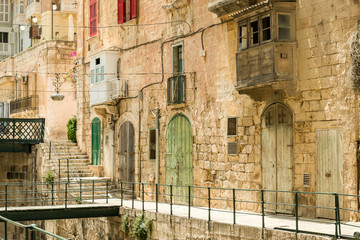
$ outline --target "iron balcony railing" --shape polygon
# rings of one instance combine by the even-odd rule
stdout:
[[[38,95],[31,95],[33,96],[24,97],[10,102],[10,114],[13,114],[21,112],[28,110],[37,110],[38,108]]]
[[[167,101],[169,105],[173,104],[177,104],[184,103],[185,101],[186,81],[186,75],[180,74],[168,78],[167,83]]]
[[[342,234],[342,227],[351,227],[356,234],[360,229],[360,225],[356,223],[344,222],[343,215],[359,214],[360,212],[357,208],[352,209],[342,206],[345,201],[360,201],[360,195],[351,195],[347,194],[272,190],[256,189],[221,188],[192,186],[186,186],[146,183],[122,182],[111,183],[106,181],[86,180],[80,180],[77,182],[59,182],[5,183],[0,183],[0,205],[7,212],[9,207],[24,206],[53,205],[65,205],[65,209],[70,204],[95,203],[109,203],[109,200],[118,201],[119,206],[126,206],[130,201],[131,208],[135,209],[135,201],[140,201],[142,210],[146,210],[145,202],[150,211],[154,210],[159,212],[159,203],[168,204],[170,215],[173,215],[173,205],[184,205],[187,209],[187,217],[191,219],[193,210],[200,209],[207,212],[208,221],[212,221],[212,212],[227,213],[228,218],[233,224],[237,224],[236,218],[243,215],[258,216],[261,225],[264,230],[269,217],[294,220],[294,228],[286,227],[276,229],[295,232],[322,235],[345,239],[357,239],[351,235]],[[312,211],[321,210],[332,212],[333,219],[327,220],[309,217],[302,213],[306,208]],[[333,234],[322,232],[310,231],[304,222],[322,223],[333,227]],[[293,197],[293,203],[281,203],[267,200],[271,194],[285,194]],[[326,197],[332,203],[326,206],[318,206],[312,201],[303,201],[312,196]],[[294,211],[288,215],[266,211],[273,206],[286,206]],[[247,206],[252,205],[256,210],[249,212]],[[99,183],[106,184],[106,188],[99,186]],[[116,187],[110,189],[109,184]]]
[[[9,143],[32,144],[37,144],[43,142],[45,125],[45,118],[32,119],[10,118],[0,118],[0,143]]]

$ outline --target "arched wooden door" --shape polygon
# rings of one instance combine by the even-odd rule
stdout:
[[[92,165],[100,165],[101,163],[101,154],[100,150],[101,140],[101,122],[99,118],[94,118],[92,121]]]
[[[268,190],[289,191],[293,191],[293,120],[292,113],[284,104],[276,103],[269,106],[264,112],[261,124],[262,163],[262,184],[263,188]],[[280,204],[293,204],[293,193],[277,192],[278,193],[265,192],[265,202],[280,203],[279,205],[271,204],[266,204],[266,209],[269,211],[273,211],[283,213],[292,213],[294,207]]]
[[[192,129],[189,120],[185,116],[181,115],[175,115],[169,123],[166,135],[166,184],[170,185],[192,186],[193,182],[193,154],[192,150],[193,144]],[[184,187],[173,187],[173,195],[188,196],[188,188]],[[184,197],[174,197],[174,202],[186,202],[188,198]]]
[[[134,128],[131,122],[127,121],[122,124],[120,128],[120,134],[119,138],[120,142],[120,149],[119,158],[120,160],[119,165],[120,181],[131,182],[135,182],[135,153]]]

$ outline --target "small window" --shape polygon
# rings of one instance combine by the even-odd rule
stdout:
[[[0,43],[8,43],[8,33],[6,32],[0,32]]]
[[[251,40],[250,45],[254,45],[259,43],[259,27],[258,20],[255,20],[250,23],[250,30]]]
[[[173,64],[173,72],[174,74],[183,72],[183,46],[184,45],[181,44],[173,46],[172,50]]]
[[[149,132],[149,159],[153,160],[156,159],[156,129],[150,129]]]
[[[229,119],[228,117],[227,131],[227,135],[230,136],[236,136],[237,134],[237,118],[235,117],[230,117]]]
[[[228,142],[228,155],[236,155],[238,154],[237,143],[238,142]]]
[[[290,15],[280,14],[278,16],[278,28],[279,40],[289,40],[291,39],[290,24]]]
[[[96,58],[95,64],[98,65],[100,64],[100,58]]]
[[[247,48],[247,24],[248,23],[244,22],[239,25],[239,49],[243,49]]]
[[[267,41],[271,39],[271,31],[270,16],[267,16],[262,18],[262,41]]]

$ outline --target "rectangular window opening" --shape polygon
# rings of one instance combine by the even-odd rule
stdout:
[[[262,18],[262,41],[267,41],[271,39],[271,29],[270,16],[267,16]]]
[[[245,23],[241,23],[239,26],[239,49],[243,49],[247,48],[247,26],[246,21]]]
[[[259,43],[259,27],[258,20],[255,20],[250,23],[251,39],[251,43],[249,44],[254,45]]]
[[[237,134],[237,118],[235,117],[230,117],[228,118],[227,131],[227,135],[230,136],[236,136]]]
[[[279,40],[289,40],[291,39],[290,24],[290,15],[280,14],[278,16],[278,28]]]

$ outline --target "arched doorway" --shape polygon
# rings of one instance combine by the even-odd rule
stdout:
[[[193,182],[193,161],[192,163],[193,154],[192,150],[193,144],[193,139],[191,125],[188,119],[183,115],[176,115],[170,120],[166,134],[166,184],[185,186],[192,186]],[[188,188],[182,187],[173,187],[173,195],[179,195],[184,196],[188,195]],[[184,197],[174,197],[174,202],[186,202],[188,198]]]
[[[119,141],[120,139],[119,167],[120,181],[129,182],[135,182],[135,159],[134,128],[132,123],[128,121],[126,121],[121,125],[120,130]]]
[[[101,163],[101,153],[100,149],[101,141],[101,122],[99,118],[94,118],[92,121],[92,165],[100,165]]]
[[[292,113],[288,107],[281,103],[274,103],[265,110],[262,116],[261,126],[262,166],[262,183],[263,189],[283,191],[293,191],[293,120]],[[293,193],[277,192],[265,192],[265,202],[278,203],[293,204]],[[293,207],[285,205],[266,204],[266,210],[283,213],[293,213]]]

